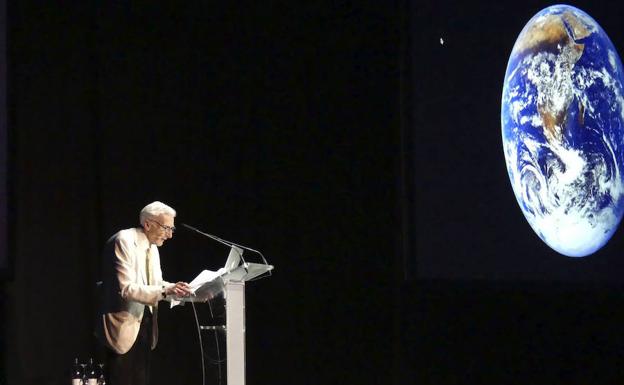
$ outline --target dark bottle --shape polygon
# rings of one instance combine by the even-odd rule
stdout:
[[[78,360],[78,358],[75,358],[74,363],[72,367],[71,378],[71,384],[74,385],[83,385],[82,379],[83,377],[83,371],[81,366]]]
[[[98,363],[99,369],[99,375],[97,384],[100,385],[106,385],[105,375],[104,368],[104,364],[100,363],[99,365]]]
[[[91,357],[87,366],[86,375],[86,384],[84,385],[97,385],[98,379],[97,373],[96,370],[96,366]]]

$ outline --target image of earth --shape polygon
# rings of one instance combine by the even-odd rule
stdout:
[[[617,228],[624,211],[624,183],[622,173],[624,162],[624,99],[622,63],[614,46],[600,25],[582,10],[566,5],[556,5],[540,11],[526,24],[516,41],[508,61],[503,88],[501,113],[502,139],[508,173],[516,198],[523,213],[535,233],[550,247],[559,253],[572,257],[583,257],[594,253],[606,244]]]

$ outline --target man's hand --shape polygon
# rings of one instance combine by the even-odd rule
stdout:
[[[168,295],[173,295],[179,297],[186,297],[191,295],[192,293],[189,285],[185,282],[178,282],[174,285],[170,286],[166,288],[165,293]]]

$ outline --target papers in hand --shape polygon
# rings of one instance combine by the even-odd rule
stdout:
[[[172,307],[178,305],[182,302],[205,302],[212,298],[217,294],[223,290],[223,282],[218,278],[227,273],[227,269],[223,267],[216,271],[206,270],[203,271],[188,284],[192,293],[190,297],[180,297],[174,296],[166,298],[170,301]]]
[[[226,272],[226,268],[221,268],[216,271],[204,270],[194,279],[189,283],[192,293],[195,294],[196,290],[205,284],[211,282],[216,278],[220,276]]]
[[[206,301],[212,297],[217,292],[221,290],[221,286],[216,284],[215,280],[228,272],[226,268],[221,268],[216,271],[204,270],[194,279],[189,284],[192,293],[192,297],[180,297],[174,296],[168,297],[171,308],[183,302],[201,302]],[[212,282],[215,283],[214,287],[210,287]]]

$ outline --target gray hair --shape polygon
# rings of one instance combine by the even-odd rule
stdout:
[[[163,214],[168,215],[175,217],[177,212],[169,206],[159,201],[156,201],[149,204],[142,209],[140,213],[140,224],[143,225],[147,219],[154,218],[158,216]]]

